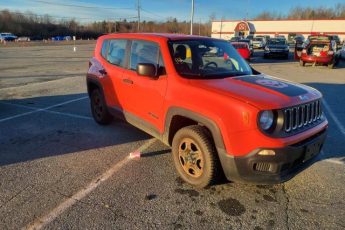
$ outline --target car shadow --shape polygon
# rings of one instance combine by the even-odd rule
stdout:
[[[150,136],[134,127],[123,122],[117,121],[113,121],[110,125],[104,126],[98,125],[92,118],[89,102],[87,94],[77,94],[50,96],[46,96],[18,99],[0,100],[0,166],[8,165],[23,162],[49,157],[79,152],[124,144],[148,139]]]

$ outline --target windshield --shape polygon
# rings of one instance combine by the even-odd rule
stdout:
[[[263,41],[263,38],[261,37],[257,37],[252,40],[254,41]]]
[[[220,40],[202,39],[195,40],[169,41],[170,52],[173,59],[176,70],[182,76],[190,78],[204,78],[208,79],[217,78],[221,78],[244,75],[248,75],[252,74],[251,68],[229,42]]]
[[[285,45],[286,44],[285,40],[281,39],[270,39],[268,43],[270,45]]]
[[[233,47],[235,47],[237,49],[244,49],[248,47],[249,46],[245,43],[232,43]]]

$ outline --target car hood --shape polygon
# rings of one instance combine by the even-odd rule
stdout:
[[[319,98],[322,96],[320,92],[315,89],[308,86],[276,78],[262,74],[258,75],[248,75],[236,77],[231,77],[220,79],[198,80],[190,80],[193,86],[202,88],[208,91],[220,94],[240,100],[248,104],[250,104],[260,109],[276,109],[288,107],[309,102]]]
[[[267,45],[267,47],[271,49],[271,48],[278,49],[284,49],[288,47],[287,45]]]

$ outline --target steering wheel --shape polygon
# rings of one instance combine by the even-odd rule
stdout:
[[[209,67],[211,66],[209,65],[214,65],[215,69],[216,68],[218,67],[217,63],[213,62],[209,62],[203,66],[203,69],[205,69]]]

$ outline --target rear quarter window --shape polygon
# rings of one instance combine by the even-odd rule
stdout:
[[[113,40],[109,40],[109,41],[106,58],[108,62],[114,65],[120,66],[121,67],[125,67],[126,48],[127,44],[127,40],[121,39],[115,39]]]
[[[110,40],[104,40],[102,45],[101,52],[101,56],[106,59],[107,57],[107,52],[109,41]]]

